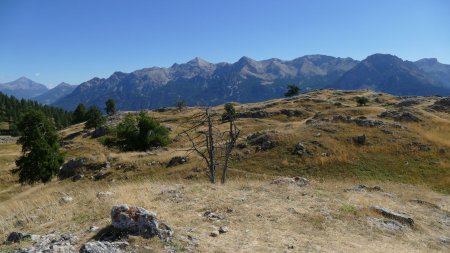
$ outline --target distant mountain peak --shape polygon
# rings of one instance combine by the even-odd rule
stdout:
[[[437,58],[424,58],[422,59],[421,59],[417,61],[416,62],[416,63],[423,64],[436,64],[440,63]]]

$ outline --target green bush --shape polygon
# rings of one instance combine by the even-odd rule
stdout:
[[[137,117],[130,114],[126,116],[124,120],[112,131],[112,136],[104,141],[104,145],[115,145],[124,150],[129,151],[137,150],[142,151],[148,150],[152,147],[165,146],[170,143],[169,134],[169,130],[165,127],[160,125],[158,121],[148,116],[145,112],[141,112]]]
[[[369,101],[370,100],[366,97],[358,97],[356,100],[356,101],[359,107],[360,106],[365,106]]]
[[[227,103],[224,105],[224,109],[225,111],[222,115],[222,121],[229,121],[231,119],[236,117],[236,111],[233,104],[231,103]]]
[[[289,85],[287,86],[288,90],[285,94],[286,97],[290,97],[298,95],[300,91],[300,88],[298,86],[294,85]]]

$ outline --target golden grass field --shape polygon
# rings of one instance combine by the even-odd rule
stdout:
[[[450,248],[442,239],[450,236],[450,114],[426,110],[437,98],[427,98],[420,104],[408,109],[421,118],[421,122],[400,122],[406,129],[386,127],[391,133],[382,132],[380,127],[362,127],[353,123],[325,122],[318,127],[305,123],[309,119],[325,119],[337,115],[364,116],[370,119],[381,120],[376,116],[387,109],[398,109],[392,105],[401,99],[390,95],[364,91],[346,92],[323,90],[290,99],[279,99],[261,103],[236,105],[237,112],[262,106],[269,113],[283,109],[297,109],[306,111],[303,117],[290,117],[280,115],[259,119],[239,119],[237,123],[242,132],[238,143],[244,142],[247,135],[257,131],[273,131],[278,146],[268,151],[256,152],[252,146],[242,150],[236,149],[228,181],[225,185],[213,185],[208,182],[204,165],[198,157],[191,155],[188,163],[166,169],[165,165],[174,155],[184,155],[189,145],[183,138],[176,138],[177,134],[185,129],[184,120],[201,109],[189,108],[182,111],[149,112],[172,130],[171,137],[175,139],[168,148],[149,152],[124,152],[103,146],[98,140],[85,135],[82,123],[60,131],[63,138],[75,133],[80,133],[63,146],[67,159],[86,156],[96,161],[111,161],[110,176],[104,180],[94,181],[87,176],[79,182],[54,180],[50,183],[31,186],[20,186],[9,172],[14,166],[14,161],[20,154],[20,147],[15,144],[0,144],[0,237],[3,241],[11,231],[22,231],[43,234],[56,230],[75,233],[82,244],[97,234],[89,231],[90,226],[105,227],[110,224],[110,209],[112,205],[124,203],[140,206],[158,212],[158,217],[172,226],[175,233],[172,245],[180,252],[447,252]],[[373,226],[368,220],[382,217],[369,209],[374,204],[411,215],[416,223],[415,228],[407,228],[399,233],[392,233]],[[156,239],[146,240],[136,237],[130,237],[131,249],[140,252],[164,252],[164,244]],[[270,184],[277,176],[304,176],[312,182],[306,187]],[[382,186],[383,192],[343,192],[359,184]],[[292,149],[298,141],[304,143],[313,155],[303,158],[292,154]],[[202,216],[208,209],[225,215],[225,220],[211,221]],[[352,137],[362,134],[367,135],[368,145],[358,146],[351,141]],[[370,99],[369,106],[357,107],[353,97],[365,95]],[[229,226],[230,232],[211,238],[210,233],[223,225]],[[109,190],[115,194],[110,198],[98,199],[96,193]],[[420,151],[411,142],[429,145],[430,151]],[[20,245],[0,245],[0,252],[9,250]],[[118,167],[124,164],[134,165],[134,170],[125,171]],[[62,196],[71,196],[74,200],[69,203],[61,203]],[[166,190],[177,190],[181,197],[165,194]],[[419,199],[436,205],[419,204],[410,200]],[[381,119],[387,123],[393,123],[393,119]],[[223,107],[214,108],[220,113]],[[199,243],[193,246],[192,240]]]

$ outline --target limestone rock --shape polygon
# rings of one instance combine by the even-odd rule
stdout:
[[[159,222],[157,218],[155,213],[148,211],[141,207],[130,207],[125,204],[113,206],[111,212],[112,226],[117,229],[125,231],[132,235],[141,236],[145,238],[149,238],[157,236],[164,241],[171,241],[173,234],[172,229],[168,225]]]
[[[176,157],[172,157],[169,162],[167,166],[167,167],[171,167],[186,163],[188,160],[188,158],[184,156],[174,156]]]
[[[405,224],[409,226],[414,226],[414,221],[411,217],[406,214],[396,212],[389,209],[378,206],[372,206],[371,209],[375,211],[385,217],[390,219],[395,220],[403,224]]]
[[[125,252],[124,249],[129,246],[129,243],[120,241],[116,242],[93,241],[93,242],[84,243],[79,252],[82,253],[120,253]]]
[[[302,177],[291,177],[293,178],[287,177],[282,177],[278,178],[273,181],[272,180],[272,184],[283,185],[293,185],[301,187],[307,186],[309,183],[309,182],[306,178]]]

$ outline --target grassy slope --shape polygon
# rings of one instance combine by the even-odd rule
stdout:
[[[81,132],[64,147],[68,158],[87,156],[99,161],[112,160],[112,181],[93,182],[87,178],[77,183],[66,181],[28,187],[22,187],[12,184],[13,177],[6,175],[19,151],[18,145],[1,144],[0,167],[3,189],[0,189],[0,236],[14,230],[45,233],[55,229],[74,232],[85,241],[94,235],[85,231],[92,225],[105,226],[109,223],[109,208],[116,203],[136,204],[158,212],[161,218],[174,226],[176,235],[174,244],[179,248],[188,247],[187,234],[201,239],[197,251],[210,252],[213,248],[218,252],[279,252],[287,249],[287,244],[294,244],[300,252],[321,249],[326,252],[338,251],[345,252],[402,252],[445,251],[445,247],[438,242],[438,238],[444,236],[450,237],[448,225],[438,225],[449,211],[450,201],[449,196],[441,193],[450,193],[450,114],[429,112],[423,109],[433,101],[432,97],[412,110],[424,120],[418,123],[402,123],[408,128],[404,130],[388,127],[395,134],[386,134],[379,128],[360,127],[352,123],[327,123],[318,128],[304,123],[320,111],[320,118],[328,118],[337,114],[375,118],[381,112],[395,107],[386,104],[398,101],[395,97],[362,92],[341,93],[334,90],[308,94],[310,99],[274,100],[258,104],[238,105],[237,110],[267,106],[266,111],[278,111],[285,108],[305,110],[305,117],[276,116],[266,119],[240,119],[238,123],[242,131],[242,143],[246,135],[262,130],[273,130],[279,146],[267,152],[254,152],[254,147],[236,151],[231,170],[229,183],[225,186],[212,186],[207,183],[201,160],[193,156],[188,164],[166,169],[164,164],[174,155],[184,155],[188,143],[182,139],[172,143],[167,150],[156,151],[156,155],[143,152],[122,152],[104,147],[95,140],[84,137],[81,124],[62,131],[62,137]],[[367,209],[373,203],[412,214],[419,224],[417,228],[396,236],[367,226],[367,217],[379,217]],[[172,128],[172,138],[183,130],[182,122],[198,109],[189,109],[182,112],[170,111],[151,114]],[[269,185],[270,180],[279,175],[303,175],[313,180],[312,186],[305,189]],[[394,196],[377,193],[343,193],[344,189],[360,183],[380,185]],[[212,223],[201,217],[203,210],[210,209],[225,212],[228,207],[236,209],[224,222]],[[297,142],[303,142],[314,155],[302,159],[290,153]],[[228,225],[232,231],[219,238],[208,237],[213,226]],[[161,194],[161,190],[178,188],[185,197],[179,202]],[[409,199],[422,199],[439,205],[444,211],[439,211],[411,203]],[[366,95],[372,99],[368,107],[356,107],[353,96]],[[351,141],[352,136],[366,134],[370,145],[356,146]],[[97,200],[95,192],[111,190],[116,194],[113,199]],[[413,141],[428,144],[432,148],[427,153],[408,146]],[[140,245],[150,244],[158,252],[164,245],[154,240],[148,241],[132,238]],[[75,197],[74,203],[60,204],[59,199],[65,194]],[[120,164],[132,164],[137,168],[128,172],[118,168]],[[19,219],[28,220],[23,227],[14,227]],[[335,106],[334,102],[343,103],[343,107]],[[373,102],[376,97],[384,103]],[[150,165],[153,160],[162,163]],[[311,141],[320,142],[319,147]]]

